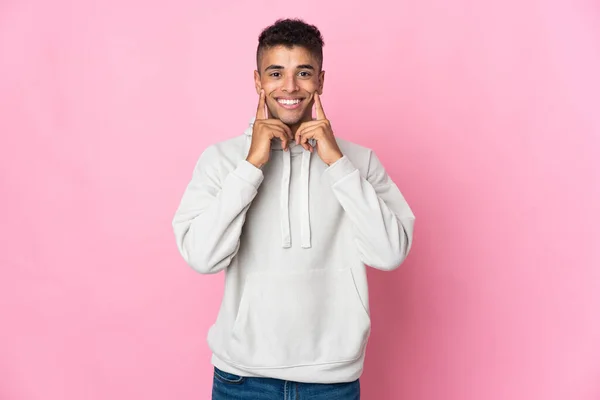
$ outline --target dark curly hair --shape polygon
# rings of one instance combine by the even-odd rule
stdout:
[[[257,64],[257,68],[260,74],[260,60],[263,50],[282,45],[290,48],[294,46],[300,46],[308,49],[317,60],[319,64],[319,68],[322,69],[324,40],[320,32],[316,26],[308,24],[300,19],[279,19],[272,25],[264,29],[259,36],[256,58]]]

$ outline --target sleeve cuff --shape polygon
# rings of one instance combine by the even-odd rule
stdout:
[[[233,172],[236,176],[252,185],[257,189],[258,189],[264,178],[263,171],[257,168],[246,160],[242,160],[237,167]]]
[[[335,184],[339,181],[352,173],[358,169],[354,166],[348,158],[344,155],[343,157],[332,164],[325,170],[325,173],[328,178],[331,185]]]

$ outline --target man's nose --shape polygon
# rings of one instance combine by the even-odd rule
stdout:
[[[284,78],[282,90],[287,92],[289,93],[298,90],[298,88],[295,77],[296,76],[292,75]]]

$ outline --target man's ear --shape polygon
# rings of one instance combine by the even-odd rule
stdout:
[[[260,75],[258,71],[256,70],[255,69],[254,74],[255,87],[257,94],[260,94],[261,88],[262,90],[262,85],[260,79]]]
[[[320,96],[323,92],[324,83],[325,77],[325,71],[321,71],[319,74],[319,87],[317,91]]]

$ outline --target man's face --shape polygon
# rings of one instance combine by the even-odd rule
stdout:
[[[277,118],[290,127],[312,119],[312,109],[314,93],[322,93],[324,78],[324,71],[320,71],[318,62],[306,48],[296,46],[289,48],[282,46],[278,46],[263,50],[262,57],[260,61],[260,71],[255,71],[254,75],[257,94],[264,88],[267,107],[271,118]]]

